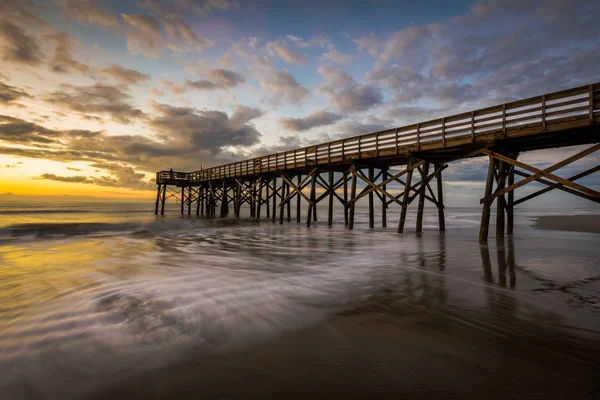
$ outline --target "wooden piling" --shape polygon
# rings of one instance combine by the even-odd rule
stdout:
[[[273,193],[272,204],[273,212],[272,216],[272,220],[274,223],[276,219],[277,207],[277,178],[273,176],[272,181]]]
[[[286,206],[287,212],[287,222],[291,222],[291,199],[288,199]],[[289,184],[287,186],[286,184],[286,189],[285,198],[291,197],[290,196],[290,192],[291,188]]]
[[[349,173],[345,172],[343,174],[343,185],[344,215],[344,222],[345,226],[348,226],[348,178],[347,180],[348,174]]]
[[[227,190],[226,180],[223,180],[222,185],[222,191],[221,206],[220,217],[223,218],[227,216],[228,212]]]
[[[481,242],[486,242],[488,238],[489,225],[492,200],[484,202],[482,211],[482,215],[480,227],[479,240]],[[488,173],[486,183],[485,193],[484,197],[486,198],[490,196],[492,192],[493,188],[494,180],[494,174],[496,159],[491,157],[489,159]]]
[[[413,169],[411,168],[414,161],[412,158],[408,160],[407,167],[408,171],[404,190],[403,194],[403,198],[401,211],[399,223],[398,228],[398,233],[402,234],[404,230],[405,222],[409,203],[411,183],[412,181]]]
[[[270,219],[270,187],[268,183],[268,180],[266,180],[266,195],[265,200],[266,210],[266,214],[267,220]]]
[[[191,215],[191,211],[192,195],[192,188],[190,185],[188,188],[188,197],[187,201],[188,211],[188,215]]]
[[[425,200],[425,196],[428,184],[427,179],[429,173],[429,169],[430,161],[426,160],[422,167],[421,182],[419,197],[416,225],[416,233],[422,233],[424,210]]]
[[[279,223],[283,225],[284,215],[284,209],[285,205],[284,202],[285,196],[284,198],[286,183],[284,179],[281,179],[281,185],[280,189],[281,197],[280,208],[280,212]]]
[[[164,215],[164,211],[166,199],[166,195],[167,185],[163,185],[162,199],[161,210],[161,215]]]
[[[382,226],[383,228],[387,227],[387,200],[384,195],[383,197],[382,195],[382,208],[381,212],[382,220]],[[382,182],[386,181],[388,177],[388,167],[382,167]],[[382,185],[382,189],[385,193],[387,189],[387,187],[386,183]]]
[[[357,177],[356,174],[355,168],[353,165],[351,170],[352,176],[352,178],[350,198],[350,207],[349,214],[348,229],[351,230],[353,229],[354,225],[355,208],[355,204],[354,200],[356,196]]]
[[[514,191],[507,192],[507,199],[508,203],[506,207],[507,213],[507,227],[506,231],[507,235],[512,235],[514,227]],[[514,171],[514,167],[510,167],[510,170],[508,176],[508,186],[512,186],[514,183],[514,177],[515,173]]]
[[[374,192],[372,191],[368,193],[369,215],[369,228],[374,228]],[[370,165],[368,168],[368,177],[369,181],[373,182],[374,178],[374,168]]]
[[[316,181],[317,179],[318,171],[314,171],[311,177],[311,183],[310,202],[308,215],[307,220],[307,227],[311,227],[311,220],[316,217]]]
[[[158,215],[158,213],[160,197],[162,186],[163,185],[159,184],[157,186],[157,192],[155,208],[155,215]]]
[[[196,211],[196,216],[199,216],[200,214],[201,196],[201,186],[199,186],[197,190],[197,194]]]
[[[504,194],[497,197],[496,202],[497,207],[496,218],[496,238],[504,238],[505,218],[505,196]],[[505,186],[505,170],[507,166],[503,161],[497,161],[497,186],[498,190],[502,190]]]
[[[181,215],[184,215],[184,211],[185,195],[185,187],[182,186],[181,191],[181,200],[180,211]]]
[[[334,173],[331,169],[328,173],[329,181],[329,194],[328,215],[328,226],[332,226],[333,224],[333,205],[334,197],[333,193],[334,187]]]
[[[262,204],[263,181],[259,176],[258,180],[259,180],[258,192],[257,194],[256,219],[260,219]]]
[[[299,223],[301,222],[301,197],[302,197],[299,192],[296,197],[296,222]],[[299,191],[302,189],[300,187],[301,183],[301,175],[300,173],[297,177],[297,186]]]
[[[436,176],[437,186],[437,200],[438,202],[437,206],[438,210],[438,214],[439,230],[444,233],[445,229],[445,221],[444,208],[443,191],[442,172],[440,169]],[[437,171],[440,167],[442,163],[436,162],[434,165],[434,169]]]

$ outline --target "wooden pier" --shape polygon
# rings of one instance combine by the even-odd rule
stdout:
[[[437,206],[440,230],[445,231],[442,173],[452,161],[485,155],[489,160],[487,179],[481,203],[482,211],[479,240],[487,241],[492,204],[496,203],[496,237],[512,234],[514,223],[513,211],[515,206],[552,190],[560,190],[600,204],[600,192],[576,183],[580,179],[600,170],[599,165],[565,179],[553,172],[600,149],[600,82],[575,88],[429,121],[338,140],[191,172],[159,171],[156,176],[157,190],[155,213],[164,214],[166,195],[179,199],[182,214],[191,214],[194,205],[196,215],[215,216],[218,208],[220,218],[228,216],[232,206],[234,215],[239,218],[241,206],[248,204],[252,218],[291,222],[292,204],[295,199],[295,221],[302,222],[302,202],[308,205],[306,225],[317,220],[317,203],[328,200],[328,226],[333,224],[334,201],[343,206],[344,222],[348,229],[353,229],[356,203],[366,196],[368,200],[369,226],[375,227],[375,195],[381,204],[381,225],[386,227],[388,206],[394,203],[401,207],[396,231],[403,234],[408,208],[416,199],[417,205],[416,233],[422,232],[425,201]],[[519,154],[528,151],[575,145],[591,145],[584,150],[543,170],[519,161]],[[548,187],[515,200],[514,190],[535,181]],[[404,188],[399,191],[388,190],[390,185]]]

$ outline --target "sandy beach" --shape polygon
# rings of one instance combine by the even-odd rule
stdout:
[[[535,221],[533,227],[546,230],[556,230],[595,233],[600,234],[600,215],[561,215],[559,216],[537,216]]]

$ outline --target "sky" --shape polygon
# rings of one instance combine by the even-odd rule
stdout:
[[[150,198],[155,194],[154,172],[167,169],[190,171],[288,149],[412,123],[600,81],[600,1],[447,1],[411,2],[379,0],[364,1],[158,0],[0,0],[0,194],[95,196],[107,198]],[[445,171],[450,205],[477,204],[482,194],[486,169],[484,157],[455,163]],[[524,154],[520,159],[544,167],[581,149],[557,149]],[[567,176],[599,163],[597,155],[565,169],[560,175]],[[580,183],[599,188],[600,177],[584,178]],[[542,200],[551,203],[563,198],[553,192]]]

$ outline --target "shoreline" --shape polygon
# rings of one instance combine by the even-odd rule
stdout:
[[[536,216],[532,227],[543,230],[553,230],[577,232],[593,233],[600,234],[600,214],[592,214],[588,215],[556,215]]]

